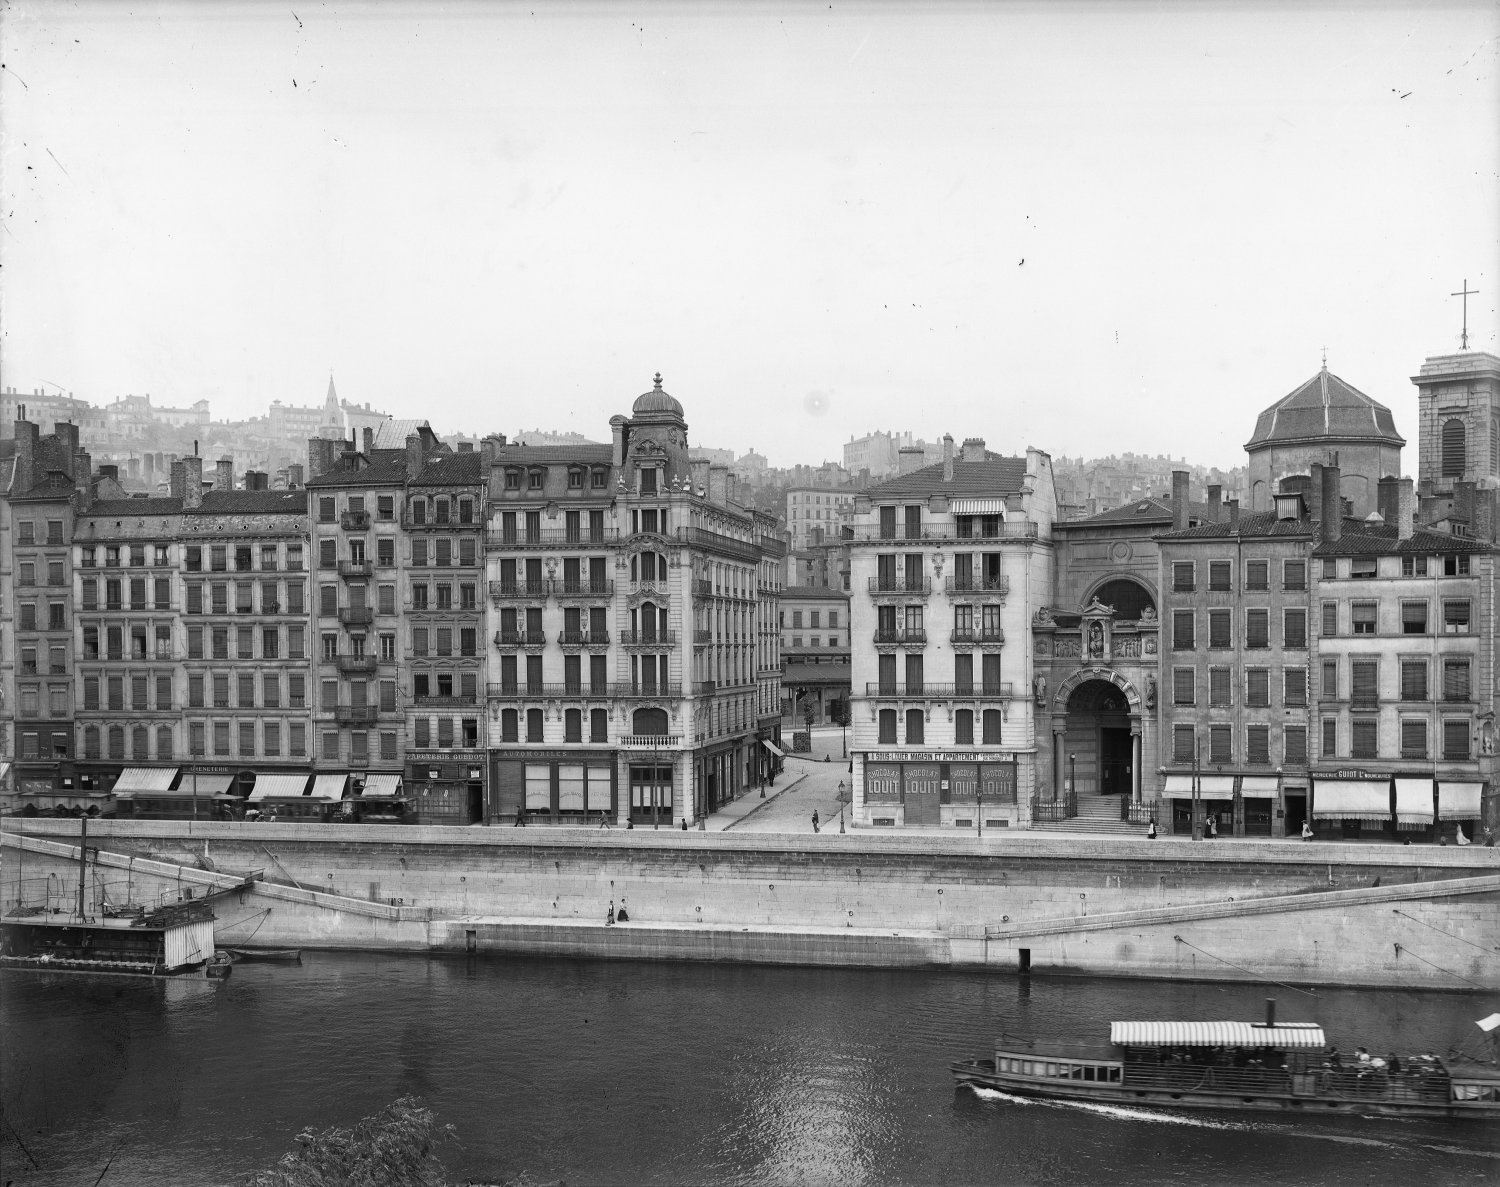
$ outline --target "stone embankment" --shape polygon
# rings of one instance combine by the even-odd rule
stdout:
[[[164,896],[216,894],[220,943],[838,965],[979,967],[1000,970],[1452,989],[1500,988],[1500,850],[1281,842],[1187,844],[1021,833],[983,839],[865,834],[784,835],[640,830],[506,829],[96,821],[89,827],[91,901],[152,901]],[[76,899],[78,823],[72,820],[6,820],[0,884],[7,907],[19,894],[67,910]],[[610,903],[628,908],[628,924],[604,926]]]

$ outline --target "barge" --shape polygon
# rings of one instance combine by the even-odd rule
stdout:
[[[1002,1036],[992,1058],[965,1059],[949,1065],[957,1083],[1020,1096],[1138,1107],[1271,1111],[1317,1115],[1365,1115],[1500,1120],[1500,1066],[1494,1051],[1500,1013],[1478,1022],[1490,1045],[1488,1056],[1418,1054],[1407,1057],[1345,1057],[1328,1045],[1321,1024],[1275,1022],[1273,1002],[1269,1002],[1266,1022],[1111,1022],[1108,1040],[1038,1043]]]
[[[185,902],[153,911],[129,910],[117,915],[84,918],[72,913],[11,913],[0,920],[0,969],[42,972],[170,978],[223,978],[234,967],[227,956],[215,950],[213,913],[206,902]]]

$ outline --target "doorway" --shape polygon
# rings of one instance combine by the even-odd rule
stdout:
[[[1100,727],[1100,775],[1099,792],[1104,795],[1129,795],[1131,791],[1132,734],[1129,728]]]

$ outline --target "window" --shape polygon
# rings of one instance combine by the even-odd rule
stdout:
[[[1444,422],[1441,432],[1441,477],[1462,477],[1466,467],[1466,427],[1463,421],[1455,417]]]
[[[1227,561],[1210,561],[1208,566],[1209,574],[1209,591],[1221,591],[1228,592],[1232,589],[1231,574],[1231,564]]]
[[[1405,701],[1424,701],[1428,699],[1428,668],[1426,659],[1403,659],[1400,663],[1400,700]]]
[[[1252,765],[1270,765],[1270,727],[1265,725],[1250,725],[1247,730],[1247,762]]]
[[[1305,765],[1307,761],[1307,730],[1305,726],[1288,726],[1283,729],[1284,763],[1288,765]]]
[[[1322,723],[1321,755],[1325,758],[1337,757],[1337,727],[1338,723],[1336,718],[1323,718]]]
[[[1443,723],[1443,761],[1467,761],[1470,757],[1469,723],[1465,720],[1446,719]]]
[[[1246,669],[1247,685],[1247,703],[1249,707],[1262,708],[1269,707],[1269,669],[1260,667]]]
[[[1291,708],[1301,708],[1307,705],[1307,669],[1298,667],[1284,668],[1283,675],[1284,691],[1283,706]]]
[[[1269,562],[1265,560],[1252,560],[1244,562],[1245,572],[1245,589],[1253,591],[1261,591],[1269,589]]]
[[[540,469],[532,469],[528,475],[528,490],[539,491],[543,489],[544,483],[545,471]],[[656,474],[655,470],[641,470],[641,491],[648,494],[655,493],[655,482]]]
[[[908,709],[906,713],[905,725],[906,729],[905,744],[910,745],[918,745],[924,743],[925,715],[923,709]]]
[[[393,537],[378,537],[376,544],[376,563],[378,567],[389,568],[395,565],[395,542]]]
[[[1378,720],[1372,717],[1355,717],[1351,725],[1351,757],[1372,759],[1378,757]]]
[[[1269,611],[1265,609],[1251,609],[1246,611],[1246,649],[1269,649]]]
[[[1191,650],[1195,649],[1194,632],[1194,613],[1190,610],[1174,610],[1173,615],[1173,650]]]
[[[986,745],[999,745],[1002,741],[1002,731],[1003,717],[1001,711],[997,709],[984,709],[982,716],[982,743]]]
[[[1428,575],[1428,559],[1425,555],[1421,556],[1408,554],[1402,556],[1402,575],[1408,577]]]
[[[1466,600],[1444,600],[1443,605],[1443,633],[1448,634],[1467,634],[1470,630],[1470,602]]]
[[[1231,669],[1227,667],[1211,667],[1209,671],[1210,687],[1210,705],[1214,707],[1228,707],[1231,703]]]
[[[1448,702],[1466,702],[1471,700],[1471,671],[1470,660],[1466,657],[1461,658],[1443,658],[1443,701]]]
[[[973,720],[973,714],[972,710],[963,709],[956,711],[954,719],[954,730],[955,744],[972,744],[974,739]]]
[[[600,708],[590,709],[590,737],[588,741],[598,743],[608,741],[608,710]]]
[[[1351,660],[1351,702],[1357,705],[1378,705],[1378,660]]]
[[[1210,764],[1226,764],[1232,762],[1232,730],[1230,726],[1224,725],[1212,725],[1209,730],[1210,745],[1209,760]]]
[[[1193,668],[1180,667],[1173,669],[1173,696],[1174,704],[1191,706],[1195,703],[1195,672]]]
[[[1414,719],[1402,719],[1400,727],[1401,758],[1406,759],[1426,759],[1428,754],[1427,735],[1427,723],[1425,719],[1418,718]]]
[[[1427,634],[1428,624],[1428,604],[1424,601],[1402,601],[1401,608],[1402,634]]]
[[[534,708],[527,710],[527,742],[539,743],[544,741],[543,710]]]
[[[1283,645],[1285,649],[1301,650],[1307,647],[1307,611],[1299,608],[1286,608],[1283,612]]]
[[[336,521],[336,499],[332,497],[320,497],[318,501],[319,513],[319,521],[323,523],[332,523]]]
[[[1189,725],[1173,725],[1172,730],[1172,761],[1180,763],[1193,761],[1193,727]]]
[[[227,756],[230,752],[230,723],[226,721],[215,721],[213,724],[214,754],[220,756]]]
[[[419,748],[428,748],[431,743],[431,723],[428,717],[422,716],[416,718],[414,722],[414,745]]]
[[[1377,633],[1377,617],[1378,603],[1371,601],[1358,601],[1351,604],[1351,613],[1352,633],[1356,635],[1373,635]]]
[[[332,539],[319,540],[319,561],[320,567],[328,569],[337,568],[337,542]]]
[[[251,722],[240,722],[238,729],[238,753],[242,756],[252,756],[256,753],[255,742],[255,724]]]
[[[878,734],[878,742],[882,744],[893,745],[897,743],[897,712],[893,709],[883,709],[879,711]]]
[[[1285,560],[1283,564],[1283,585],[1286,590],[1293,591],[1305,590],[1307,585],[1306,561],[1302,560]]]
[[[1173,592],[1193,592],[1195,588],[1194,567],[1192,562],[1173,562]]]
[[[1376,557],[1355,557],[1351,559],[1350,575],[1351,579],[1374,579],[1378,574],[1378,561]]]
[[[1209,649],[1226,649],[1232,647],[1232,611],[1225,609],[1215,609],[1209,611],[1209,625],[1210,629],[1209,644]]]

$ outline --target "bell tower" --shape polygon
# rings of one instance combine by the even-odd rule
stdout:
[[[1495,537],[1494,493],[1500,486],[1500,358],[1486,352],[1469,351],[1429,357],[1411,380],[1417,387],[1419,409],[1418,488],[1421,505],[1420,518],[1426,522],[1448,521],[1453,531],[1489,540]]]

